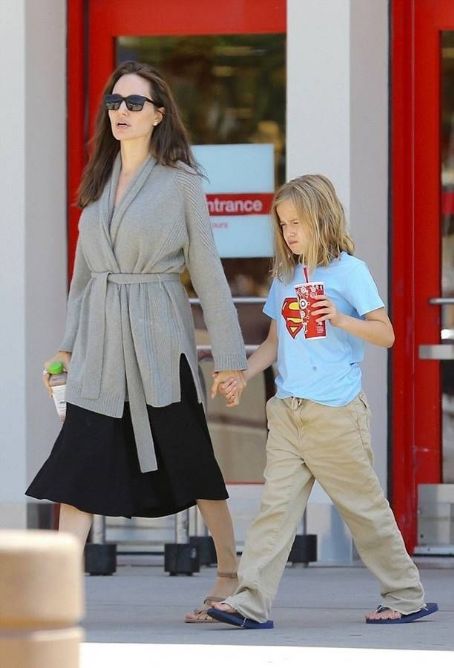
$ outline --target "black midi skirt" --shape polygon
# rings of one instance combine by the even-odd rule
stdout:
[[[68,403],[65,421],[50,455],[26,491],[27,496],[71,505],[85,512],[108,516],[139,517],[158,517],[173,514],[196,504],[196,499],[225,500],[228,496],[222,475],[215,458],[203,408],[199,402],[191,371],[186,358],[182,355],[180,365],[181,401],[164,407],[147,406],[158,463],[158,471],[142,473],[139,466],[128,402],[120,419],[90,411]]]

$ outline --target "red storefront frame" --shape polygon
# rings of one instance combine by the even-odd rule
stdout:
[[[392,272],[391,309],[397,337],[391,360],[391,416],[392,446],[390,462],[390,487],[393,507],[408,547],[411,551],[416,542],[417,484],[440,482],[440,418],[439,399],[440,387],[439,364],[418,359],[418,345],[439,341],[440,310],[428,304],[428,298],[440,294],[440,252],[439,121],[440,113],[439,80],[440,57],[439,40],[441,29],[454,29],[454,3],[450,0],[393,0],[391,4],[391,185],[392,191],[391,220]],[[104,83],[114,66],[114,42],[117,35],[179,35],[277,33],[286,32],[286,0],[233,0],[217,3],[212,0],[170,0],[161,6],[141,0],[72,0],[67,3],[68,27],[68,247],[70,276],[76,242],[79,211],[73,204],[86,156],[86,146],[97,102]],[[433,224],[428,233],[420,234],[430,220]]]
[[[429,298],[441,295],[440,274],[440,211],[441,203],[440,180],[440,39],[442,30],[454,30],[454,3],[450,0],[394,0],[391,5],[391,215],[392,273],[391,306],[396,339],[392,354],[390,387],[391,407],[392,452],[390,465],[392,505],[409,550],[413,550],[417,540],[417,491],[419,483],[441,483],[441,443],[440,366],[438,362],[419,359],[418,352],[420,344],[434,344],[440,342],[440,308],[429,304]]]
[[[82,170],[87,158],[87,144],[99,98],[105,82],[115,66],[115,40],[116,36],[238,34],[269,34],[286,32],[286,0],[231,0],[220,2],[213,0],[168,0],[164,3],[151,3],[146,0],[80,0],[67,0],[68,28],[68,123],[67,132],[68,154],[68,256],[69,276],[71,276],[78,232],[77,225],[80,212],[74,204]]]

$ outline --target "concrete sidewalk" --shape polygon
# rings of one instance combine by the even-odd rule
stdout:
[[[132,566],[130,557],[122,557],[116,575],[104,577],[86,576],[87,614],[85,621],[86,641],[82,650],[82,668],[91,668],[123,666],[128,663],[135,668],[148,665],[161,666],[171,661],[181,663],[187,668],[205,663],[223,667],[248,663],[250,667],[261,666],[301,665],[303,659],[329,660],[334,649],[338,666],[344,660],[350,668],[367,660],[371,667],[376,659],[392,665],[403,658],[401,653],[395,656],[395,650],[407,650],[413,668],[427,662],[426,651],[436,652],[439,667],[453,663],[454,637],[454,559],[428,558],[418,561],[426,593],[426,601],[437,601],[441,611],[423,620],[409,625],[369,626],[363,622],[364,613],[379,604],[377,583],[364,567],[340,567],[299,566],[287,567],[273,611],[275,630],[246,631],[220,624],[204,625],[184,624],[182,620],[185,612],[196,606],[208,590],[215,573],[214,568],[203,568],[200,573],[192,576],[169,577],[160,565],[144,566],[136,556]]]

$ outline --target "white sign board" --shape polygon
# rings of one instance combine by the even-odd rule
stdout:
[[[273,254],[272,231],[269,212],[274,191],[274,146],[270,144],[235,144],[231,145],[196,145],[192,147],[195,157],[207,176],[203,181],[208,203],[214,236],[220,256],[226,258],[251,257],[269,257]]]

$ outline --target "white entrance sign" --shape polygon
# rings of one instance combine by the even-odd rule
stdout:
[[[274,190],[274,146],[270,144],[235,144],[231,145],[193,145],[194,155],[207,177],[203,182],[208,204],[214,236],[220,256],[226,258],[251,257],[270,257],[273,253],[271,221],[269,213]]]

